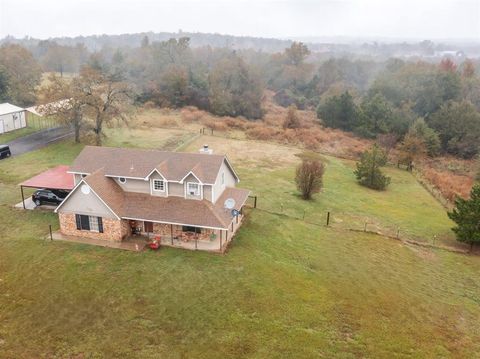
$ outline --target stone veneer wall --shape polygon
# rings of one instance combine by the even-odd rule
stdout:
[[[62,234],[67,235],[113,241],[120,241],[130,234],[130,229],[127,221],[114,219],[102,218],[103,229],[103,233],[83,230],[77,230],[76,223],[75,214],[65,213],[59,213],[60,230]]]

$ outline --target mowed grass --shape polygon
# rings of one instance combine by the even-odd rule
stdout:
[[[11,228],[0,238],[0,357],[45,357],[212,358],[300,358],[324,357],[347,358],[475,357],[480,349],[479,260],[475,257],[403,246],[398,242],[366,234],[340,232],[257,211],[252,212],[226,256],[170,249],[154,252],[134,253],[82,245],[42,241],[43,226],[54,217],[41,213],[15,214],[12,209],[2,206],[2,228]]]
[[[8,132],[0,134],[0,144],[6,144],[6,143],[21,137],[37,132],[39,130],[36,128],[32,127],[28,126],[30,127],[27,127]]]
[[[399,234],[400,238],[411,239],[432,243],[435,236],[435,244],[459,245],[455,240],[451,229],[454,225],[448,217],[445,209],[406,171],[388,167],[383,170],[391,177],[392,182],[386,191],[371,190],[357,184],[354,174],[355,162],[328,156],[321,156],[325,165],[324,186],[321,193],[315,195],[313,201],[305,201],[301,199],[295,184],[295,168],[301,161],[296,155],[302,151],[295,148],[252,141],[245,141],[206,136],[191,143],[188,149],[193,152],[204,142],[210,142],[214,151],[225,153],[232,161],[241,178],[240,187],[249,188],[258,196],[257,204],[260,209],[283,214],[317,224],[326,225],[327,212],[331,213],[330,224],[337,228],[360,230],[366,229],[392,236]]]
[[[247,218],[228,253],[224,256],[164,248],[159,251],[138,253],[45,240],[49,223],[58,228],[57,215],[35,211],[21,211],[11,208],[20,198],[17,183],[51,166],[71,163],[83,146],[65,142],[0,162],[0,274],[0,357],[13,358],[104,358],[385,358],[476,358],[480,350],[480,258],[446,251],[405,245],[400,242],[379,236],[348,231],[338,224],[328,228],[259,210],[249,210]],[[419,216],[442,216],[445,212],[403,172],[394,170],[391,190],[378,195],[354,184],[350,162],[328,158],[324,192],[313,202],[306,203],[298,198],[292,185],[293,172],[297,160],[291,148],[262,143],[231,141],[231,158],[242,179],[241,187],[250,188],[259,195],[259,204],[276,208],[278,202],[296,209],[292,216],[311,206],[312,212],[330,208],[334,214],[344,203],[383,223],[397,221],[395,207],[410,208]],[[224,140],[204,137],[188,145],[187,150],[195,150],[205,142],[228,153],[229,145]],[[399,199],[410,187],[419,192],[407,200]],[[430,210],[425,214],[414,207],[424,199]],[[427,233],[426,227],[407,216],[420,233]]]

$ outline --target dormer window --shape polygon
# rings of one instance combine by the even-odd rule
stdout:
[[[164,180],[160,179],[154,179],[153,182],[153,190],[155,191],[164,192],[165,190],[165,185]]]
[[[127,180],[125,179],[127,178],[121,177],[120,176],[119,181],[120,183],[125,184]]]
[[[198,196],[200,193],[200,187],[198,183],[189,182],[188,184],[187,182],[187,192],[189,195]]]

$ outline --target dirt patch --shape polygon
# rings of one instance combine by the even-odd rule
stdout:
[[[204,135],[193,141],[186,149],[186,151],[195,152],[199,150],[204,144],[208,144],[211,149],[217,154],[226,154],[229,159],[237,165],[241,165],[247,163],[249,167],[256,165],[266,166],[272,168],[278,168],[298,163],[299,158],[295,155],[302,152],[302,150],[286,146],[255,141],[240,140]]]

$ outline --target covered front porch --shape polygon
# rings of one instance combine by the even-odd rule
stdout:
[[[223,253],[228,247],[241,223],[243,217],[240,213],[239,217],[234,217],[228,228],[223,229],[219,228],[211,228],[187,225],[163,223],[133,219],[127,219],[132,234],[123,241],[137,241],[142,238],[147,243],[156,240],[160,240],[160,246],[166,246],[194,250],[199,250]]]

